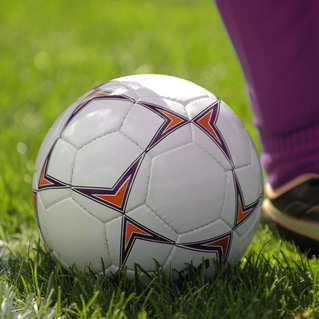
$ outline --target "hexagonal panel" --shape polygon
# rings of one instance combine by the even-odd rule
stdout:
[[[145,203],[149,184],[150,172],[152,161],[149,155],[145,154],[139,167],[135,178],[132,185],[128,199],[126,209],[127,212],[132,210]]]
[[[145,205],[143,205],[125,214],[134,220],[138,223],[139,223],[153,231],[173,241],[176,241],[178,236],[177,233],[162,220],[148,207]]]
[[[59,138],[56,143],[52,151],[49,161],[47,169],[47,174],[54,178],[67,184],[71,184],[71,179],[73,166],[77,151],[77,149],[64,140]]]
[[[133,90],[123,83],[114,79],[99,86],[98,89],[100,91],[109,92],[113,92],[113,93],[122,95],[132,100],[132,101],[136,101],[140,98],[139,97]]]
[[[121,255],[121,236],[122,222],[123,216],[121,216],[105,224],[107,242],[108,244],[108,248],[114,265],[120,267],[121,265],[120,259]]]
[[[55,189],[56,188],[49,189],[51,188],[40,191],[37,195],[41,197],[42,202],[46,209],[55,204],[61,201],[70,197],[71,197],[71,189],[69,188],[65,188]]]
[[[134,105],[124,121],[120,131],[122,132],[136,143],[143,149],[147,149],[146,148],[156,133],[159,128],[163,123],[164,119],[159,116],[155,113],[146,108],[139,104],[134,104]]]
[[[155,271],[156,267],[155,260],[161,265],[165,263],[172,250],[174,246],[173,244],[166,244],[160,243],[141,240],[136,240],[134,245],[126,261],[125,265],[130,269],[134,269],[134,264],[136,263],[142,266],[143,269],[147,271]]]
[[[263,192],[261,188],[261,184],[262,176],[257,164],[257,169],[255,165],[247,165],[249,166],[242,167],[235,170],[234,171],[235,174],[242,193],[242,207],[244,211],[244,206],[248,207],[250,206],[252,210],[244,221],[238,225],[236,231],[239,236],[244,235],[251,226],[253,224],[256,222],[256,219],[259,220],[261,212],[262,196]]]
[[[256,218],[248,230],[242,236],[238,236],[237,231],[233,232],[233,238],[231,247],[230,252],[228,258],[228,262],[233,265],[240,260],[251,244],[259,223],[259,218]]]
[[[211,224],[185,234],[180,235],[172,252],[167,262],[163,267],[165,270],[169,268],[178,271],[183,270],[187,265],[192,263],[194,267],[200,266],[204,258],[205,262],[205,274],[211,277],[214,273],[215,269],[213,260],[222,261],[227,258],[231,249],[233,235],[230,227],[220,220],[218,220]]]
[[[131,101],[116,99],[95,99],[85,105],[67,126],[62,135],[63,139],[64,139],[79,149],[84,145],[97,138],[111,132],[117,131],[120,127],[124,119],[132,105]]]
[[[242,122],[232,110],[221,100],[219,114],[216,122],[216,126],[217,126],[226,143],[234,163],[235,167],[239,167],[250,164],[251,160],[251,153],[250,144],[249,140],[247,136],[247,132]]]
[[[91,198],[84,196],[81,194],[72,190],[72,198],[80,205],[90,214],[95,217],[102,222],[106,223],[120,216],[121,216],[121,214],[113,209],[103,205],[100,203],[95,201]]]
[[[242,223],[235,229],[235,231],[239,237],[247,236],[247,234],[250,230],[252,226],[259,223],[261,216],[261,210],[262,200],[260,200],[258,204],[250,216]]]
[[[225,173],[223,168],[205,152],[193,143],[175,149],[154,158],[151,171],[149,191],[146,203],[154,212],[178,233],[183,233],[208,224],[218,219],[222,210],[224,197],[225,181]]]
[[[225,224],[222,220],[219,219],[209,224],[204,226],[179,235],[177,241],[176,239],[176,243],[180,245],[184,243],[186,244],[189,243],[194,242],[203,241],[220,236],[231,231],[231,227]]]
[[[41,170],[49,152],[56,141],[60,135],[65,124],[75,108],[76,108],[78,104],[75,101],[68,109],[64,111],[61,115],[54,123],[50,129],[42,143],[42,144],[38,153],[35,165],[35,172],[37,172]]]
[[[116,182],[122,175],[139,156],[143,151],[134,143],[120,132],[115,132],[102,137],[90,143],[78,151],[74,166],[72,180],[72,185],[98,187],[113,187]]]
[[[229,171],[232,167],[229,161],[225,155],[214,141],[201,130],[201,129],[194,125],[191,125],[193,140],[193,142],[203,149],[206,152],[214,159],[219,163],[219,165],[223,167],[225,171]]]
[[[86,266],[90,266],[92,270],[97,272],[102,269],[101,260],[102,258],[105,266],[111,265],[112,262],[108,250],[106,241],[105,228],[104,224],[89,214],[73,200],[70,198],[60,202],[46,210],[44,217],[47,227],[48,241],[56,254],[61,260],[69,266],[75,262],[79,270],[83,270]]]
[[[129,113],[124,122],[121,131],[144,149],[148,146],[151,148],[154,142],[154,138],[160,140],[176,129],[177,129],[188,121],[184,106],[179,103],[159,98],[143,98],[138,101]]]
[[[184,145],[188,144],[192,142],[192,138],[191,133],[190,124],[187,124],[183,126],[174,131],[170,134],[166,136],[147,153],[152,157],[154,157]]]
[[[143,75],[137,75],[122,77],[115,80],[121,82],[132,89],[137,94],[141,97],[159,97],[170,98],[176,101],[178,101],[186,105],[187,103],[195,98],[211,97],[213,94],[201,87],[189,81],[182,79],[170,76],[165,75],[149,74]]]
[[[38,190],[38,176],[37,172],[34,172],[32,182],[32,189],[34,190]]]
[[[224,203],[222,211],[220,218],[230,227],[234,227],[235,223],[236,207],[236,200],[235,185],[232,171],[228,171],[226,174],[226,179],[225,196]]]
[[[249,166],[242,167],[234,170],[238,179],[241,188],[243,193],[244,198],[244,202],[247,204],[255,202],[258,198],[260,198],[263,193],[263,189],[261,187],[261,182],[262,178],[261,171],[257,170],[255,166],[253,165],[247,165]]]
[[[150,271],[155,270],[155,264],[153,259],[156,259],[159,263],[163,264],[169,255],[174,245],[174,241],[170,238],[176,238],[176,233],[171,229],[144,205],[123,216],[115,219],[110,222],[106,223],[106,234],[108,241],[109,250],[114,264],[121,267],[125,265],[130,269],[134,269],[134,264],[138,262],[145,270]]]
[[[44,241],[49,249],[50,250],[52,250],[52,248],[51,244],[49,240],[46,221],[45,215],[46,217],[46,209],[43,204],[40,195],[39,197],[39,193],[37,193],[36,196],[36,211],[35,215],[38,216],[39,228],[41,229],[39,229]]]

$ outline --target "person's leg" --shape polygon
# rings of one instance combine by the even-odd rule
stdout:
[[[263,150],[261,158],[262,165],[266,172],[268,183],[265,188],[267,198],[263,205],[264,218],[272,225],[276,226],[282,236],[289,240],[293,240],[303,250],[312,249],[311,253],[319,254],[319,86],[319,0],[215,0],[242,67],[254,115],[254,123],[258,128]]]
[[[218,8],[235,49],[242,67],[254,115],[254,123],[258,128],[263,149],[263,153],[261,159],[263,166],[267,173],[267,180],[273,189],[277,189],[304,174],[312,173],[319,174],[319,39],[319,1],[315,0],[216,0]]]

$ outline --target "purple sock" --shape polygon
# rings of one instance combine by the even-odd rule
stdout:
[[[215,0],[231,39],[242,67],[254,115],[254,123],[258,128],[263,149],[263,153],[261,159],[263,167],[267,173],[267,179],[274,190],[302,174],[309,173],[319,174],[319,30],[319,0],[302,1],[298,0]]]

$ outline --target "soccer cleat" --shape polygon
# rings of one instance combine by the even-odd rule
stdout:
[[[314,255],[319,256],[319,179],[315,178],[307,181],[299,185],[279,196],[272,199],[265,199],[262,208],[263,213],[262,222],[269,225],[271,230],[276,229],[285,240],[296,243],[294,244],[299,247],[302,252],[306,253],[310,256]]]

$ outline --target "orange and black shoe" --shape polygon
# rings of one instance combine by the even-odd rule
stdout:
[[[286,240],[293,243],[300,248],[301,251],[305,253],[310,257],[314,255],[319,257],[319,178],[311,179],[299,185],[275,198],[269,199],[265,199],[262,208],[263,213],[262,222],[268,224],[271,230],[277,229],[278,233]]]

